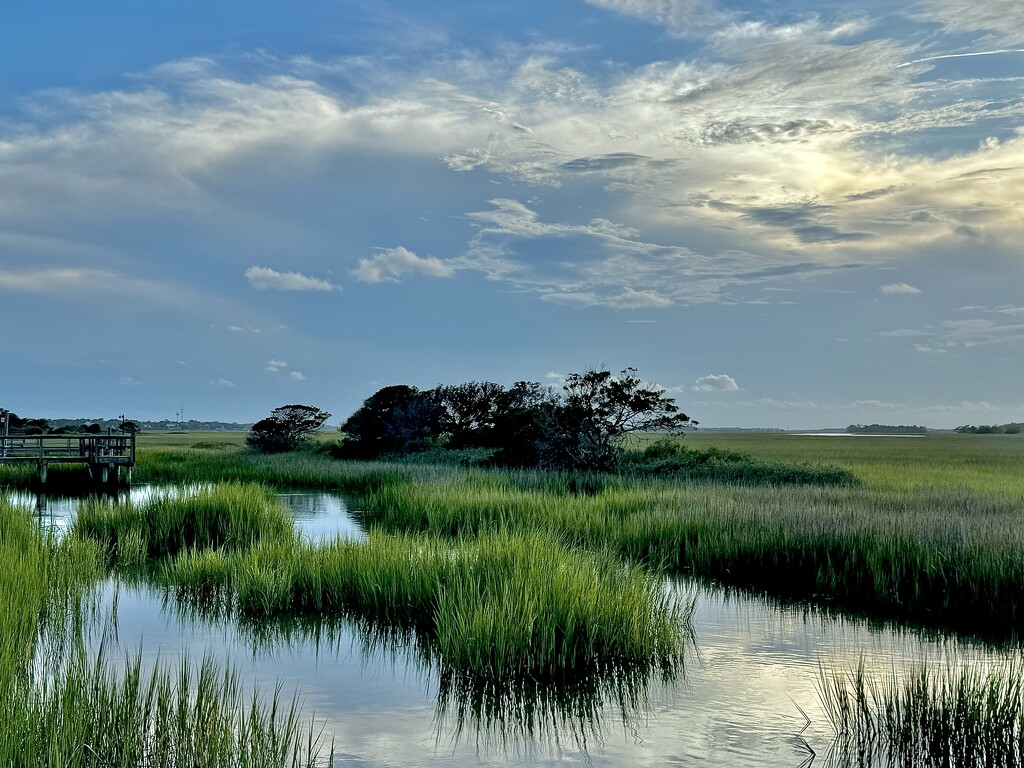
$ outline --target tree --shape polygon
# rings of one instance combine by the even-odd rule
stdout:
[[[493,432],[506,392],[505,388],[496,383],[473,381],[457,385],[439,386],[427,393],[439,406],[438,430],[446,440],[445,447],[454,450],[475,447],[494,447]]]
[[[616,375],[607,370],[589,370],[580,374],[569,374],[563,387],[563,396],[544,422],[541,455],[542,464],[552,468],[610,471],[616,467],[624,449],[624,437],[635,432],[654,432],[681,433],[684,427],[697,425],[676,406],[673,398],[665,396],[662,390],[645,384],[637,377],[635,368],[626,368]]]
[[[129,420],[124,420],[118,425],[118,429],[122,432],[132,434],[137,434],[140,432],[140,428],[136,422]]]
[[[544,444],[544,428],[557,405],[558,399],[554,389],[536,382],[519,381],[501,393],[498,399],[493,427],[490,434],[490,446],[497,449],[489,463],[500,466],[519,467],[535,467],[541,463],[541,451]]]
[[[439,434],[440,407],[430,392],[420,392],[416,387],[405,385],[394,385],[382,388],[365,400],[360,408],[345,421],[338,430],[346,435],[337,453],[340,457],[369,459],[388,454],[402,455],[424,450],[434,444]]]
[[[253,425],[247,438],[247,442],[250,446],[263,453],[287,452],[295,449],[312,435],[320,430],[331,414],[310,405],[293,404],[275,408],[268,417],[261,420]]]

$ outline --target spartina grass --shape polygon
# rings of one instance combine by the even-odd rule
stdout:
[[[266,706],[258,696],[245,701],[236,677],[205,660],[196,671],[185,662],[176,676],[159,668],[144,675],[138,657],[118,673],[110,669],[102,651],[89,661],[82,638],[81,610],[90,588],[102,575],[102,553],[93,542],[70,536],[60,540],[34,523],[28,513],[0,502],[0,616],[0,712],[0,765],[30,768],[59,765],[65,768],[210,766],[216,768],[299,768],[316,765],[317,738],[299,722],[296,705],[284,706],[276,693]]]
[[[863,661],[850,672],[820,672],[819,697],[836,735],[833,755],[856,755],[861,764],[882,763],[895,766],[983,766],[995,768],[1018,766],[1024,761],[1024,658],[1019,653],[1006,660],[985,666],[977,662],[948,662],[934,669],[923,663],[908,674],[893,672],[887,677],[873,677],[865,671]]]
[[[260,539],[288,537],[292,534],[293,521],[270,492],[255,484],[224,483],[196,489],[182,489],[179,493],[156,496],[141,504],[114,504],[104,499],[87,499],[80,505],[74,527],[75,534],[94,539],[106,548],[112,557],[128,564],[136,563],[143,552],[148,557],[172,556],[192,548],[229,549],[247,548]]]
[[[248,550],[231,553],[187,552],[166,569],[165,576],[183,599],[204,600],[230,584],[230,600],[240,613],[250,616],[311,615],[346,615],[415,629],[430,635],[444,664],[482,677],[495,678],[510,675],[552,676],[617,663],[669,670],[681,663],[690,632],[690,605],[681,605],[665,593],[658,578],[607,553],[589,552],[569,547],[548,534],[500,532],[454,541],[419,535],[372,534],[367,541],[337,540],[321,546],[296,540],[261,541]]]

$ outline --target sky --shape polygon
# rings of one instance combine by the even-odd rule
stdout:
[[[270,0],[14,3],[0,30],[0,404],[24,416],[172,419],[182,407],[187,418],[252,422],[284,403],[312,403],[342,420],[380,386],[404,382],[424,388],[470,380],[560,382],[567,372],[632,366],[705,426],[808,428],[879,422],[943,427],[1024,420],[1024,5],[1017,0],[919,0],[909,3],[783,0],[564,0],[557,2]]]

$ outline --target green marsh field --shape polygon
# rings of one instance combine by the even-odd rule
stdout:
[[[245,450],[243,433],[145,434],[139,437],[138,492],[112,498],[58,500],[61,485],[77,484],[71,472],[52,472],[44,498],[23,491],[34,483],[27,472],[0,469],[7,549],[22,554],[4,574],[3,692],[18,715],[0,741],[6,757],[28,744],[57,744],[54,758],[11,757],[10,765],[82,765],[186,765],[191,756],[208,765],[330,765],[333,754],[359,751],[343,716],[379,684],[359,677],[341,705],[296,671],[324,707],[310,710],[288,674],[267,686],[254,659],[286,653],[297,671],[307,655],[320,667],[347,642],[367,665],[407,669],[430,690],[435,745],[419,763],[451,757],[443,739],[473,733],[471,754],[509,763],[541,742],[547,750],[533,758],[618,764],[658,756],[608,742],[607,722],[654,730],[649,742],[661,749],[670,723],[694,719],[716,734],[712,712],[689,701],[685,692],[714,684],[713,701],[764,684],[769,697],[747,727],[808,712],[817,742],[801,734],[771,747],[794,764],[827,757],[836,765],[1018,765],[1024,758],[1024,719],[1017,640],[1024,616],[1024,439],[1013,435],[937,435],[909,438],[694,432],[681,441],[685,452],[640,441],[624,472],[613,475],[498,470],[427,461],[353,462],[329,457],[330,434],[298,453],[263,457]],[[215,627],[230,628],[237,652],[206,659],[202,646],[154,660],[141,632],[138,648],[127,647],[130,604],[156,613],[165,629],[209,643]],[[360,536],[309,538],[297,509],[343,508]],[[701,745],[702,764],[757,765],[765,745],[716,750]],[[727,642],[743,648],[746,683],[715,663]],[[751,655],[753,625],[769,633],[772,654]],[[202,712],[186,710],[183,695],[201,693]],[[114,728],[118,736],[96,745],[89,735]],[[779,645],[780,626],[802,639]],[[251,676],[236,677],[235,663],[250,666]],[[808,646],[794,662],[792,644]]]

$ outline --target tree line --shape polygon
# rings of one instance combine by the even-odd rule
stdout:
[[[872,424],[868,425],[858,424],[847,426],[846,432],[852,434],[872,434],[876,435],[897,434],[926,434],[928,430],[926,427],[914,425],[894,425]]]
[[[962,434],[1019,434],[1024,433],[1024,423],[1009,423],[1001,425],[982,425],[978,426],[970,425],[965,425],[957,427],[955,431]]]
[[[99,422],[59,420],[56,425],[46,418],[27,418],[19,417],[16,413],[0,408],[0,434],[6,429],[8,434],[28,436],[41,435],[88,435],[101,434],[108,428],[124,432],[139,432],[138,424],[130,420],[100,421]]]
[[[508,387],[488,381],[438,386],[425,391],[409,385],[389,385],[372,394],[339,428],[343,439],[330,450],[337,458],[368,459],[405,456],[432,451],[477,453],[484,463],[496,466],[607,471],[615,469],[622,458],[626,436],[636,432],[681,433],[685,427],[697,426],[660,387],[644,383],[632,367],[617,373],[604,369],[568,374],[561,389],[521,380]],[[331,414],[312,406],[295,404],[280,407],[253,426],[247,439],[250,446],[263,452],[291,451],[322,427]]]

